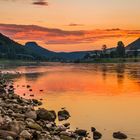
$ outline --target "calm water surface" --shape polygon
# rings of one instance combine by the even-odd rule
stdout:
[[[53,109],[57,111],[61,109],[61,107],[66,107],[69,111],[72,117],[67,121],[71,123],[71,128],[74,129],[77,127],[89,130],[90,132],[90,127],[93,126],[97,128],[103,135],[102,140],[113,140],[112,135],[113,131],[123,131],[128,135],[129,139],[134,138],[137,140],[140,140],[140,63],[126,64],[69,64],[49,63],[48,66],[19,67],[15,68],[9,68],[2,71],[8,71],[13,73],[18,71],[22,74],[15,78],[14,81],[16,86],[19,85],[15,91],[22,96],[26,92],[26,98],[31,98],[28,89],[22,86],[28,84],[32,87],[35,98],[39,99],[43,98],[43,107],[50,109]],[[43,92],[38,91],[42,88]]]

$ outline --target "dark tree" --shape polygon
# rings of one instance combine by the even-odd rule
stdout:
[[[123,42],[121,41],[119,41],[117,47],[117,56],[120,57],[125,57],[125,47]]]
[[[105,57],[106,57],[106,51],[107,47],[108,46],[104,45],[102,47],[102,56]]]

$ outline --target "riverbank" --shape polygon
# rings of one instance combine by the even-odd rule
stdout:
[[[82,60],[70,61],[64,61],[60,62],[61,63],[135,63],[140,62],[140,58],[95,58],[93,59]],[[45,62],[41,61],[36,61],[20,60],[10,60],[0,59],[0,67],[13,66],[45,66],[51,63],[59,63],[59,62],[53,62],[43,61]]]
[[[0,59],[0,66],[27,66],[34,65],[38,65],[41,63],[37,61],[33,61],[19,60],[12,60]]]
[[[94,59],[80,60],[74,62],[76,63],[133,63],[140,62],[140,58],[95,58]]]

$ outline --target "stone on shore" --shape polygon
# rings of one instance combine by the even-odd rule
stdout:
[[[64,109],[64,110],[59,111],[58,114],[58,120],[61,121],[69,119],[70,115],[68,111]]]
[[[114,132],[113,135],[114,138],[119,139],[127,139],[127,135],[121,132]]]
[[[80,136],[85,137],[87,137],[87,131],[85,130],[80,129],[76,129],[75,132],[77,134]]]
[[[75,139],[69,136],[63,135],[60,136],[61,140],[75,140]]]
[[[30,118],[36,120],[37,118],[37,116],[36,111],[27,111],[25,114],[25,115],[26,118]]]
[[[70,125],[70,123],[65,123],[63,124],[65,127],[69,127]]]
[[[26,130],[23,130],[20,134],[20,138],[29,139],[31,139],[32,135]]]
[[[102,138],[102,134],[95,129],[97,128],[91,127],[91,130],[93,134],[93,139],[96,140],[101,139]]]
[[[28,122],[27,123],[28,127],[32,129],[39,130],[37,131],[42,131],[43,129],[40,125],[34,122],[30,122],[32,121]]]
[[[18,134],[23,130],[25,129],[25,123],[22,121],[11,121],[13,122],[9,123],[9,125],[7,129],[8,130],[12,131]]]
[[[54,122],[56,119],[56,115],[55,111],[49,111],[45,109],[42,108],[36,111],[37,115],[37,119],[39,120],[42,119],[40,120],[45,120]]]
[[[18,137],[18,134],[12,131],[2,130],[0,130],[0,138],[6,138],[10,136],[11,137],[15,139]]]
[[[7,135],[6,140],[14,140],[13,137],[9,136],[8,137]]]

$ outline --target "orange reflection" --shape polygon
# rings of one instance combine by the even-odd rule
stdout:
[[[139,122],[140,114],[139,108],[140,104],[140,74],[139,72],[140,64],[135,64],[75,64],[51,64],[50,66],[42,67],[23,67],[15,69],[25,74],[15,80],[15,85],[21,85],[15,91],[20,94],[26,93],[26,98],[32,98],[43,99],[43,107],[51,109],[55,109],[57,111],[62,107],[66,107],[70,112],[72,116],[70,120],[72,128],[78,127],[83,128],[89,130],[91,126],[97,127],[104,135],[104,140],[111,140],[111,136],[108,134],[112,134],[112,132],[120,130],[127,133],[131,137],[135,136],[136,139],[140,139],[139,128],[140,130],[140,120]],[[31,93],[29,91],[26,87],[22,87],[22,85],[26,85],[28,84],[32,86],[33,92]],[[34,94],[34,97],[30,97],[30,93],[31,94]],[[43,92],[38,91],[43,88]]]

